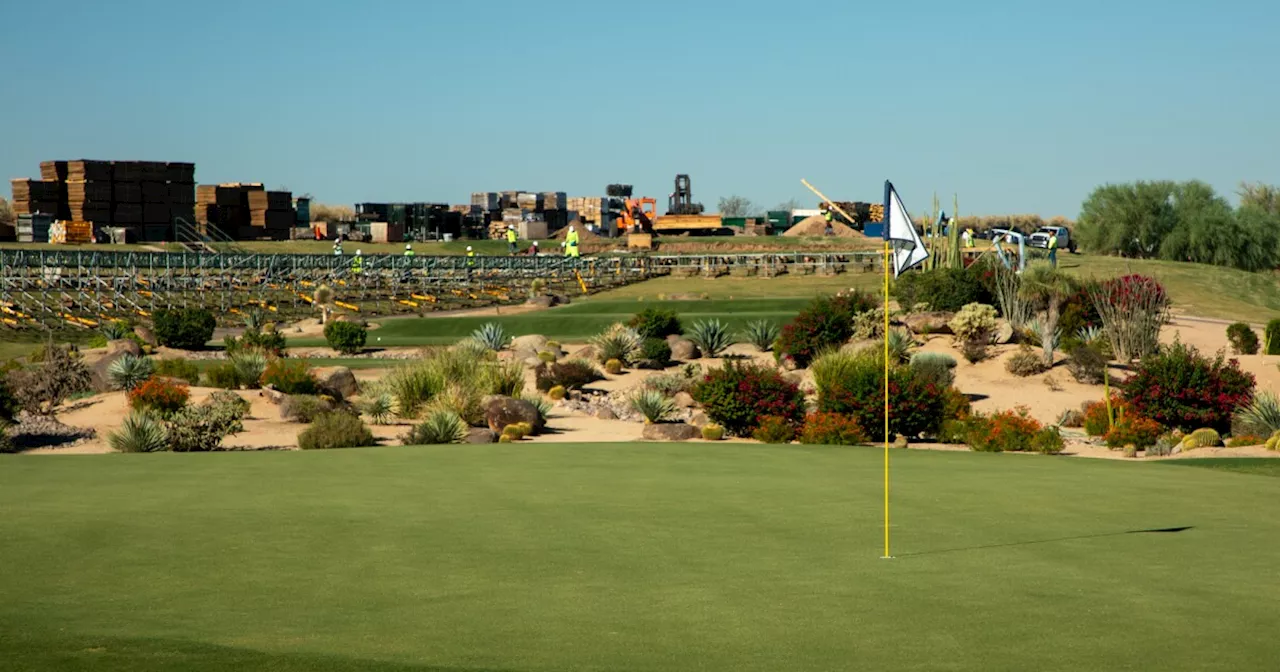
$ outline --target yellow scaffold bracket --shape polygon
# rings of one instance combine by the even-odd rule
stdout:
[[[411,298],[421,301],[432,303],[436,303],[438,300],[435,296],[431,295],[427,295],[411,294]]]
[[[574,274],[579,283],[583,294],[588,294],[588,290],[584,280],[579,272],[575,269]]]
[[[353,304],[337,301],[335,301],[334,304],[339,307],[352,311],[359,312],[360,308]]]
[[[398,300],[398,303],[415,308],[419,307],[419,304],[415,302],[407,300]]]

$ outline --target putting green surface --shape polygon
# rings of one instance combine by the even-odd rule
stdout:
[[[1276,479],[1214,470],[1033,456],[894,451],[894,560],[882,560],[880,451],[752,445],[633,445],[396,447],[324,452],[7,457],[0,460],[0,659],[5,670],[1119,670],[1275,670],[1280,597]]]

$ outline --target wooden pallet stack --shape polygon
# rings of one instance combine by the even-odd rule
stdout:
[[[215,185],[199,185],[195,191],[195,219],[199,228],[206,229],[209,223],[215,224],[223,233],[240,240],[268,239],[275,240],[289,240],[297,218],[291,191],[267,191],[262,183],[224,183]]]
[[[249,190],[245,192],[245,203],[249,213],[249,221],[252,237],[259,238],[265,237],[274,240],[287,240],[296,218],[293,208],[292,192],[281,191]]]
[[[57,217],[60,212],[60,204],[61,183],[53,181],[36,180],[21,178],[11,180],[13,210],[17,215],[32,214],[43,214]]]

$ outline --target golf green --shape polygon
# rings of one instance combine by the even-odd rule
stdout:
[[[0,466],[0,667],[6,670],[923,670],[1271,670],[1280,650],[1280,521],[1276,478],[1216,470],[1039,456],[894,451],[893,559],[882,559],[881,454],[878,450],[717,444],[525,445],[498,447],[393,447],[317,452],[2,457]]]

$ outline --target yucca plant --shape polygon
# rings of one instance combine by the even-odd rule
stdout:
[[[433,445],[456,444],[461,443],[466,440],[468,433],[468,426],[458,414],[445,409],[438,409],[428,414],[424,421],[414,426],[401,440],[404,445]]]
[[[643,340],[636,330],[621,324],[615,324],[602,333],[590,339],[590,344],[596,349],[598,358],[601,363],[616,359],[624,365],[634,362],[640,353]]]
[[[155,368],[153,360],[144,356],[137,356],[125,353],[108,367],[108,375],[114,386],[126,391],[131,391],[143,383],[154,374]]]
[[[268,364],[268,358],[264,352],[254,349],[239,351],[231,357],[231,361],[236,371],[237,377],[242,384],[252,389],[260,385],[260,382]]]
[[[648,389],[640,389],[630,398],[630,407],[636,412],[642,415],[647,423],[660,423],[666,420],[675,410],[675,404],[659,391]]]
[[[148,413],[134,412],[129,415],[118,430],[107,435],[108,445],[115,451],[126,453],[160,452],[168,449],[168,436],[164,424]]]
[[[768,352],[781,333],[778,325],[772,321],[761,319],[746,324],[739,336],[742,341],[753,345],[761,352]]]
[[[364,413],[368,415],[375,425],[384,425],[389,423],[392,414],[394,403],[393,398],[390,393],[383,392],[373,396],[364,403],[362,409]]]
[[[117,320],[102,323],[100,330],[104,337],[109,341],[127,339],[133,330],[124,322]]]
[[[512,397],[518,397],[525,387],[525,371],[523,366],[520,362],[511,361],[496,363],[489,365],[485,372],[485,378],[488,394]]]
[[[902,363],[909,361],[911,349],[915,347],[916,343],[913,337],[909,331],[902,329],[893,329],[888,332],[887,341],[890,361]]]
[[[1280,399],[1274,392],[1264,391],[1256,394],[1250,404],[1237,410],[1234,417],[1232,427],[1233,434],[1242,435],[1271,436],[1280,430]]]
[[[702,352],[706,356],[713,358],[718,357],[734,343],[727,325],[716,319],[695,322],[689,329],[688,337]]]
[[[422,405],[429,402],[443,389],[445,381],[436,369],[432,366],[430,361],[419,361],[394,369],[383,381],[394,402],[395,414],[402,418],[413,418],[417,417]]]
[[[500,351],[506,348],[510,345],[512,338],[501,324],[494,322],[490,322],[485,324],[471,334],[471,338],[477,342],[482,344],[488,349],[492,351]]]

